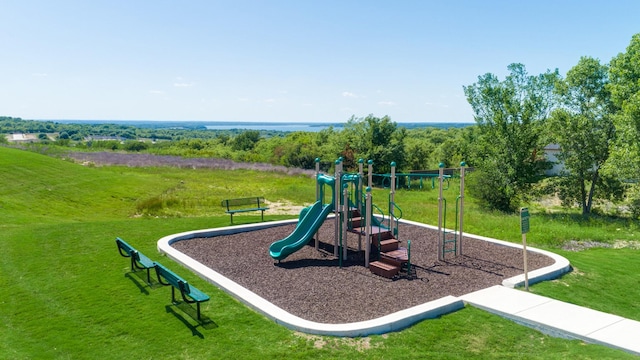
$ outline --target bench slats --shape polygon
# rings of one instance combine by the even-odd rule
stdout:
[[[230,214],[231,220],[232,225],[233,223],[233,214],[238,213],[256,211],[261,211],[261,217],[264,222],[264,211],[270,209],[264,205],[265,200],[264,197],[248,197],[246,198],[226,199],[221,202],[221,206],[226,209],[224,213]],[[251,207],[245,207],[247,206],[253,206]]]
[[[192,286],[184,279],[159,263],[155,262],[155,266],[156,274],[160,283],[167,286],[172,285],[172,300],[175,304],[175,289],[179,290],[184,301],[188,303],[196,303],[197,309],[197,317],[200,321],[200,303],[209,300],[209,296],[198,289]]]
[[[116,242],[120,254],[124,257],[129,257],[131,260],[131,269],[134,273],[138,269],[147,271],[147,281],[150,285],[151,282],[150,277],[150,269],[154,267],[155,263],[146,256],[134,248],[121,238],[117,237]]]

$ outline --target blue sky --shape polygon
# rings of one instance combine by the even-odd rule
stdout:
[[[633,35],[640,32],[640,1],[539,0],[533,1],[448,1],[312,0],[154,1],[128,0],[55,1],[3,0],[0,13],[0,115],[36,119],[160,120],[248,121],[263,122],[344,122],[352,116],[389,115],[396,122],[473,122],[473,114],[464,96],[463,86],[475,83],[478,76],[490,72],[504,79],[509,63],[523,63],[532,76],[557,67],[563,76],[583,56],[595,57],[606,63],[628,46]]]

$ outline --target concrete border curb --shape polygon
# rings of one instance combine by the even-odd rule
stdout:
[[[433,318],[464,308],[464,303],[460,298],[449,296],[396,312],[379,318],[359,322],[340,324],[328,324],[309,321],[289,313],[249,290],[175,249],[170,245],[178,241],[184,241],[195,238],[216,236],[258,230],[270,227],[287,225],[297,223],[297,219],[199,230],[174,234],[163,237],[158,241],[157,246],[159,251],[197,274],[205,280],[227,292],[251,308],[277,323],[293,330],[311,334],[350,337],[356,337],[402,330],[422,320]],[[532,251],[538,251],[550,256],[556,260],[556,264],[537,271],[535,278],[539,281],[561,274],[560,270],[568,267],[568,260],[551,253],[536,249],[528,248]],[[518,247],[519,245],[464,233],[464,236],[492,242],[506,246]],[[438,229],[432,226],[402,219],[401,222],[431,229]],[[504,280],[515,284],[519,283],[517,277]]]

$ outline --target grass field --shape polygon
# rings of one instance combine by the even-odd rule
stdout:
[[[196,170],[165,168],[88,167],[34,153],[0,147],[0,234],[0,359],[111,359],[134,358],[163,359],[262,359],[277,358],[308,359],[361,358],[365,359],[570,358],[633,358],[629,354],[604,347],[554,338],[471,307],[437,319],[424,321],[398,333],[354,339],[309,336],[289,331],[258,314],[165,257],[158,255],[155,242],[162,236],[183,231],[229,225],[229,219],[220,206],[220,199],[261,194],[271,201],[284,201],[299,205],[314,201],[314,181],[304,176],[288,176],[273,172]],[[639,250],[600,248],[570,253],[558,249],[564,240],[588,240],[611,244],[620,241],[636,242],[637,223],[605,218],[571,223],[572,216],[533,214],[529,242],[565,255],[578,270],[556,281],[537,285],[531,289],[540,294],[639,320],[637,270],[640,266]],[[192,318],[188,307],[171,305],[169,288],[145,285],[143,273],[130,273],[128,260],[118,254],[114,240],[119,235],[151,258],[164,264],[212,297],[201,311],[212,322],[202,325]],[[471,198],[467,200],[465,231],[519,242],[518,217],[482,212]],[[396,198],[407,219],[431,223],[437,218],[436,191],[399,190]],[[259,214],[236,217],[238,223],[259,221]],[[386,200],[388,191],[377,188],[373,196]],[[268,220],[288,217],[266,214]]]

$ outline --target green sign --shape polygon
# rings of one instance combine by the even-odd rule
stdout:
[[[529,224],[529,220],[530,216],[529,213],[528,208],[521,208],[520,216],[521,218],[521,233],[524,234],[528,233],[530,228]]]

